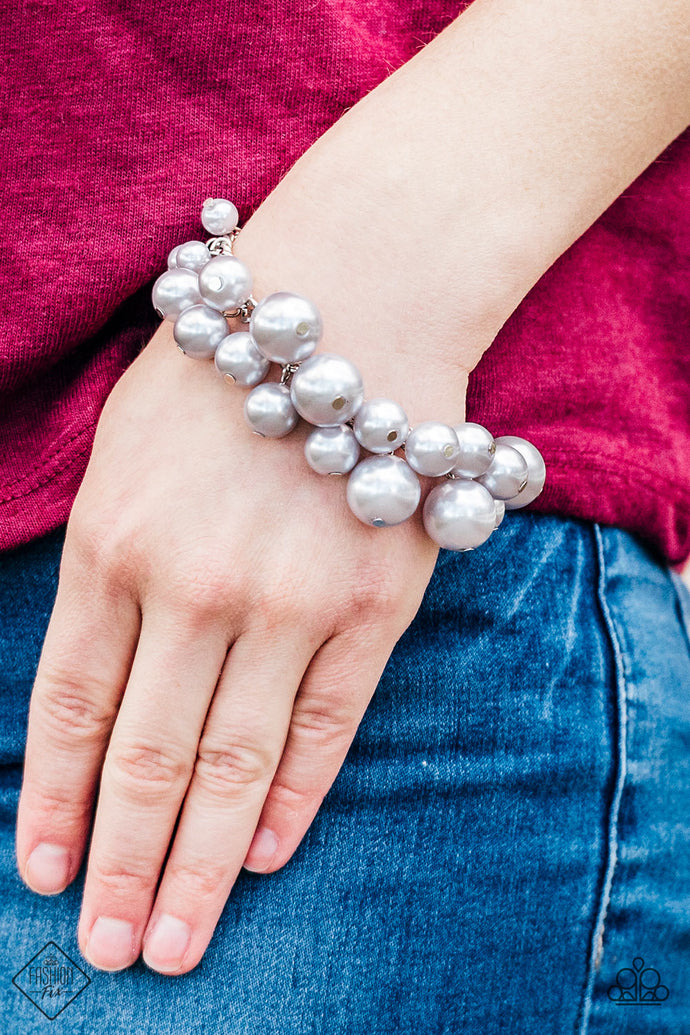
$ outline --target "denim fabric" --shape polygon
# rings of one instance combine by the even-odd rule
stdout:
[[[149,971],[142,962],[113,975],[93,969],[80,955],[75,938],[84,874],[62,895],[44,899],[25,888],[15,871],[14,830],[30,691],[55,591],[64,530],[0,556],[0,879],[2,883],[0,1030],[10,1035],[40,1032],[265,1035],[490,1035],[501,1032],[535,1035],[689,1034],[690,1030],[690,599],[683,585],[633,538],[620,530],[552,517],[517,512],[483,548],[467,555],[442,552],[418,616],[398,644],[339,774],[306,837],[286,867],[268,877],[241,871],[204,959],[190,974],[170,979]],[[12,977],[50,940],[82,967],[92,982],[52,1023],[12,984]],[[621,969],[634,976],[633,959],[658,972],[669,997],[659,1002],[621,1002],[609,997]]]

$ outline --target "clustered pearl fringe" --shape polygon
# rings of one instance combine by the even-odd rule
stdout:
[[[225,199],[206,199],[200,222],[213,237],[208,242],[192,241],[175,247],[168,258],[168,270],[154,282],[152,301],[161,318],[174,320],[174,337],[180,350],[191,357],[210,358],[227,380],[252,389],[245,399],[244,415],[256,434],[277,439],[292,431],[300,417],[315,426],[305,442],[306,461],[319,474],[348,474],[347,503],[360,522],[385,528],[403,522],[415,512],[422,494],[418,475],[445,479],[428,494],[422,511],[425,530],[438,545],[449,550],[471,550],[485,542],[502,521],[506,510],[518,509],[532,502],[544,488],[545,466],[541,454],[529,441],[513,436],[495,438],[483,427],[471,421],[453,426],[429,420],[411,429],[404,411],[395,401],[378,398],[365,401],[362,377],[354,365],[338,354],[314,354],[323,332],[319,310],[306,298],[287,292],[272,293],[257,303],[252,297],[252,277],[247,267],[232,253],[232,245],[239,232],[237,208]],[[272,362],[282,366],[280,382],[264,382]],[[248,325],[248,330],[230,333],[227,318],[238,318]],[[406,459],[394,454],[402,446]],[[360,460],[362,448],[372,455]]]

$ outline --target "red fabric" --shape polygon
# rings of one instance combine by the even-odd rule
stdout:
[[[299,0],[287,3],[205,0],[134,5],[127,0],[32,0],[20,5],[3,1],[4,116],[1,152],[7,244],[0,270],[2,307],[0,334],[0,550],[24,543],[65,521],[84,471],[100,409],[109,391],[156,327],[147,292],[172,246],[199,234],[198,213],[206,195],[225,195],[236,201],[245,220],[297,158],[338,117],[452,20],[466,4],[441,0]],[[678,138],[543,277],[507,323],[472,378],[468,415],[498,433],[524,434],[540,447],[548,465],[547,487],[535,508],[619,525],[640,534],[673,562],[690,555],[690,353],[687,334],[690,297],[690,133]]]

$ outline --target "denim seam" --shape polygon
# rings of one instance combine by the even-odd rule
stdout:
[[[621,639],[608,604],[606,593],[607,583],[607,572],[604,543],[601,527],[594,522],[593,529],[596,546],[599,572],[597,591],[598,600],[612,649],[616,676],[614,728],[616,732],[615,786],[608,810],[608,831],[606,864],[594,926],[591,935],[586,982],[577,1035],[587,1035],[598,956],[603,949],[604,922],[610,902],[614,874],[618,853],[618,823],[621,802],[626,775],[627,745],[626,741],[627,723],[627,692]]]
[[[690,605],[688,602],[688,593],[687,588],[680,575],[669,569],[671,584],[675,597],[677,611],[677,615],[683,637],[690,657]]]

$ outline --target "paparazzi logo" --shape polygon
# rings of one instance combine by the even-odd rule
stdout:
[[[54,942],[50,941],[13,977],[13,984],[49,1019],[55,1019],[90,983],[90,979],[71,958],[66,955]]]
[[[632,968],[624,968],[619,971],[616,978],[616,983],[609,988],[607,997],[618,1005],[661,1005],[669,997],[669,989],[661,983],[661,977],[658,971],[651,967],[645,968],[645,960],[639,957],[632,960]]]

